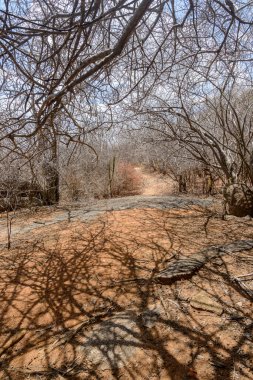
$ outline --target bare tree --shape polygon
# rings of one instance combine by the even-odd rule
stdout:
[[[54,197],[57,201],[57,149],[56,144],[87,143],[87,131],[119,125],[122,114],[121,107],[131,105],[135,110],[143,106],[143,100],[151,95],[161,80],[179,87],[182,103],[183,95],[188,98],[190,88],[182,90],[182,84],[185,80],[193,86],[200,74],[204,82],[208,81],[215,68],[222,74],[222,65],[250,65],[252,57],[252,30],[253,22],[251,1],[242,0],[237,2],[236,6],[230,1],[210,0],[185,0],[178,2],[171,0],[127,0],[113,1],[93,0],[59,1],[21,0],[17,2],[6,0],[2,3],[0,14],[0,66],[1,74],[0,91],[2,103],[0,127],[0,146],[9,152],[14,151],[29,160],[38,154],[38,137],[54,135],[51,146],[51,165],[54,171],[54,182],[48,186],[55,188]],[[156,107],[156,101],[152,101],[148,107]]]
[[[32,137],[45,125],[60,112],[71,120],[72,108],[78,92],[83,92],[86,98],[85,106],[93,104],[97,97],[104,98],[103,92],[112,100],[118,100],[138,85],[146,89],[153,85],[142,82],[150,70],[157,78],[166,66],[171,68],[179,62],[185,61],[186,65],[190,66],[208,58],[209,64],[225,53],[228,59],[245,60],[252,51],[250,36],[252,25],[251,3],[242,1],[237,9],[230,4],[215,0],[186,0],[177,4],[172,1],[152,0],[132,1],[134,0],[108,1],[96,0],[71,2],[33,1],[22,0],[17,3],[5,0],[1,15],[0,65],[3,76],[1,91],[6,97],[6,106],[12,113],[9,123],[4,125],[4,136],[8,135],[12,140],[18,137]],[[118,87],[123,83],[125,92]],[[120,73],[115,80],[115,71]],[[241,39],[242,33],[248,37]],[[123,82],[119,76],[124,76]],[[239,55],[243,48],[244,53]]]
[[[141,108],[135,109],[132,105],[131,110],[139,117],[142,123],[146,128],[158,133],[160,141],[174,143],[174,156],[180,156],[180,161],[184,155],[186,160],[190,159],[201,164],[204,168],[209,169],[209,173],[219,177],[227,187],[236,184],[253,187],[252,171],[253,137],[252,123],[253,119],[252,106],[252,82],[251,73],[246,71],[244,64],[231,67],[226,73],[224,64],[222,73],[209,71],[209,77],[195,69],[182,79],[177,75],[171,83],[165,85],[160,82],[152,94],[146,97]],[[253,213],[251,201],[248,208],[249,213]],[[221,69],[222,65],[217,63],[216,68]],[[246,198],[250,198],[249,193]]]

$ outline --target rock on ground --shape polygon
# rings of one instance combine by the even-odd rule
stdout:
[[[143,332],[142,329],[145,328],[149,329],[153,327],[157,321],[162,310],[160,305],[145,311],[140,316],[133,312],[126,312],[118,313],[109,319],[100,323],[98,327],[84,334],[83,339],[83,343],[79,347],[79,354],[84,356],[84,358],[94,366],[100,370],[119,368],[130,365],[136,361],[136,357],[145,354],[145,345],[141,337]]]
[[[193,296],[190,303],[190,304],[193,308],[210,312],[220,315],[223,313],[223,309],[219,303],[217,302],[206,293],[207,292],[202,291]]]

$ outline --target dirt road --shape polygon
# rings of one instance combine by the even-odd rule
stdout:
[[[160,196],[164,195],[164,196],[173,194],[176,188],[177,184],[168,176],[163,175],[158,173],[151,172],[146,170],[142,167],[135,167],[136,172],[142,177],[142,184],[143,182],[142,191],[142,195],[149,196]]]

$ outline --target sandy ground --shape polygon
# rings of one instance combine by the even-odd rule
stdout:
[[[141,176],[143,180],[142,195],[152,196],[155,195],[168,195],[173,193],[177,187],[175,182],[169,177],[161,174],[156,173],[152,173],[144,170],[143,169],[142,167],[135,167],[136,172],[141,175]]]
[[[125,209],[106,210],[88,220],[60,220],[56,223],[38,225],[32,230],[20,231],[11,249],[2,248],[0,256],[0,290],[1,308],[0,331],[0,379],[147,379],[178,380],[253,379],[253,321],[252,302],[234,288],[227,280],[226,274],[236,276],[253,272],[253,251],[246,251],[239,254],[227,255],[203,268],[191,278],[178,281],[171,285],[156,284],[153,280],[155,274],[167,266],[171,258],[181,254],[189,256],[207,246],[252,238],[253,221],[237,218],[225,221],[220,218],[218,206],[212,205],[204,207],[193,202],[181,207],[163,208],[136,208],[130,198]],[[221,315],[191,307],[191,298],[200,292],[204,291],[223,308]],[[36,219],[45,221],[54,219],[54,213],[45,209],[37,212]],[[22,213],[15,220],[17,226],[35,216]],[[153,320],[147,322],[147,315],[152,315]],[[248,281],[248,286],[252,286],[252,281]]]

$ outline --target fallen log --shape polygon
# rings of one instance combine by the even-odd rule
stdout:
[[[189,278],[195,273],[212,259],[220,257],[224,255],[251,249],[253,248],[253,240],[239,240],[226,245],[211,246],[199,252],[188,257],[184,256],[178,259],[173,259],[171,263],[163,270],[159,272],[154,276],[154,281],[165,284],[170,284],[175,281],[180,279]]]

